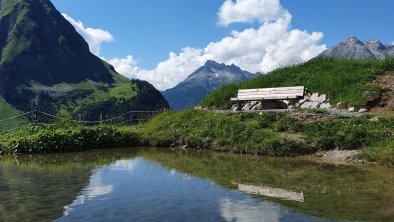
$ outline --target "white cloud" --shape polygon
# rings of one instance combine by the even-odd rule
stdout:
[[[81,21],[77,21],[72,18],[66,14],[61,14],[74,26],[78,33],[82,35],[82,37],[86,40],[89,45],[90,51],[94,54],[98,56],[99,57],[101,44],[104,42],[111,42],[113,41],[113,37],[109,32],[104,30],[86,27],[84,25]]]
[[[252,22],[256,21],[260,22],[260,26],[256,28],[249,28],[242,30],[232,32],[230,36],[224,38],[219,41],[210,43],[203,49],[188,47],[183,48],[179,54],[170,51],[168,59],[159,63],[154,69],[150,70],[139,67],[138,63],[134,57],[130,55],[125,58],[115,58],[108,60],[115,68],[118,72],[131,78],[135,78],[150,81],[157,89],[164,90],[175,86],[180,82],[184,80],[194,71],[201,66],[208,60],[213,60],[227,64],[234,64],[245,70],[252,72],[259,72],[266,73],[282,66],[308,61],[318,55],[326,49],[326,45],[320,45],[319,42],[323,37],[323,33],[319,32],[309,32],[304,30],[294,29],[291,28],[292,15],[285,9],[281,5],[279,0],[235,0],[226,0],[221,7],[219,11],[219,24],[226,25],[236,22]],[[72,23],[87,41],[96,46],[90,48],[96,48],[98,53],[101,42],[106,41],[112,41],[112,35],[105,31],[87,32],[81,21]]]
[[[113,191],[113,186],[111,185],[107,185],[103,184],[103,183],[101,175],[101,171],[95,171],[90,178],[89,185],[83,189],[82,193],[78,196],[76,198],[71,204],[64,207],[64,213],[63,211],[64,216],[68,216],[72,212],[75,207],[79,205],[83,205],[87,200],[91,200],[109,194]]]
[[[171,51],[168,59],[159,63],[155,69],[151,70],[143,69],[137,66],[137,63],[131,54],[124,59],[115,58],[108,61],[109,63],[113,65],[118,72],[130,78],[135,78],[145,80],[150,82],[157,88],[161,90],[176,86],[179,82],[183,81],[186,77],[206,62],[206,59],[202,56],[204,50],[187,47],[182,49],[181,53],[177,54]]]
[[[226,198],[219,201],[220,209],[221,215],[226,221],[249,222],[266,222],[264,221],[271,222],[275,222],[280,221],[280,217],[283,210],[277,205],[272,204],[268,202],[262,202],[258,204],[250,203],[246,201],[236,201]]]
[[[132,172],[135,168],[138,163],[139,163],[139,159],[134,159],[130,160],[118,160],[113,164],[109,167],[113,170],[120,171],[125,171]]]
[[[232,23],[241,22],[249,22],[258,21],[261,23],[276,20],[282,16],[285,11],[280,4],[279,0],[237,0],[234,3],[233,0],[226,0],[219,10],[219,24],[227,26]]]

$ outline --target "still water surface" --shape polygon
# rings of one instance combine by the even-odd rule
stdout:
[[[9,157],[0,157],[0,221],[231,221],[394,221],[394,169],[376,167],[335,166],[296,159],[272,158],[192,151],[185,152],[146,148],[142,149],[127,149],[92,151],[82,153]]]

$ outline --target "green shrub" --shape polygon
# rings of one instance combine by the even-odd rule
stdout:
[[[135,146],[140,144],[139,137],[133,132],[121,131],[113,127],[103,126],[89,128],[80,126],[68,127],[65,128],[58,125],[53,126],[34,126],[23,129],[11,134],[0,137],[2,141],[0,148],[3,153],[11,154],[16,153],[28,154],[26,153],[56,153],[81,151],[98,148],[106,148],[128,146]]]
[[[377,162],[383,164],[389,164],[394,165],[394,139],[388,139],[373,145],[367,148],[363,149],[359,155],[359,157],[365,159],[369,161]]]

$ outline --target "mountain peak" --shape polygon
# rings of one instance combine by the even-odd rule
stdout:
[[[103,61],[92,54],[87,43],[83,38],[75,29],[61,14],[49,0],[0,0],[0,17],[1,24],[0,41],[0,56],[1,54],[0,78],[9,80],[9,83],[2,82],[2,84],[10,84],[14,86],[21,84],[26,84],[26,81],[35,81],[47,85],[52,85],[63,82],[79,82],[87,79],[98,82],[114,83],[113,76],[107,66]],[[0,86],[1,89],[6,85]]]
[[[212,91],[216,89],[225,84],[233,83],[238,82],[249,79],[255,76],[255,75],[243,70],[234,64],[228,65],[211,60],[208,60],[205,65],[201,67],[187,77],[187,79],[180,83],[175,87],[171,89],[165,90],[163,93],[164,97],[169,101],[170,106],[174,109],[179,110],[184,109],[188,107],[192,107],[196,105],[206,96]]]
[[[348,38],[337,45],[324,51],[319,57],[323,57],[342,58],[346,59],[367,60],[380,60],[384,59],[388,56],[394,56],[394,50],[388,46],[382,44],[380,41],[376,40],[364,41],[365,42],[360,41],[357,37],[353,36],[348,37]]]
[[[355,36],[349,36],[348,38],[341,42],[344,44],[362,44],[362,42]]]
[[[213,60],[207,60],[207,61],[204,66],[212,66],[221,65],[219,63]]]

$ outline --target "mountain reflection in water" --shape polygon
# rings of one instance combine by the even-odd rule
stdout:
[[[24,156],[13,158],[3,157],[0,162],[0,221],[125,221],[295,221],[316,221],[369,220],[390,221],[394,216],[394,173],[391,169],[372,167],[337,166],[312,162],[298,159],[270,158],[207,152],[184,152],[155,149],[135,149],[89,151],[82,153],[52,155]]]

